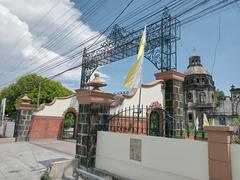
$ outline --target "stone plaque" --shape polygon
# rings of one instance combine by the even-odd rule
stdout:
[[[132,160],[141,161],[141,139],[135,139],[131,138],[130,141],[130,159]]]

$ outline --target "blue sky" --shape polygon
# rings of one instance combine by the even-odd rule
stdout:
[[[32,71],[46,77],[50,77],[77,64],[81,63],[81,55],[70,58],[63,55],[66,51],[71,50],[88,38],[101,33],[116,17],[131,0],[73,0],[74,4],[69,0],[22,0],[16,1],[2,0],[0,3],[0,19],[2,23],[0,30],[0,53],[1,57],[0,66],[1,77],[0,82],[0,89],[9,84],[15,81],[24,74]],[[202,63],[207,70],[211,73],[214,59],[215,48],[218,40],[220,24],[220,40],[217,47],[216,60],[215,66],[213,70],[213,76],[216,87],[229,94],[230,85],[234,84],[236,87],[240,87],[240,81],[238,77],[239,59],[238,53],[240,49],[239,41],[240,25],[240,0],[226,9],[213,15],[202,18],[193,24],[188,24],[181,27],[181,38],[177,45],[178,71],[184,72],[188,65],[188,59],[194,47],[201,56]],[[123,86],[124,79],[136,58],[135,56],[107,65],[96,70],[108,77],[107,80],[108,85],[104,91],[114,92],[127,91]],[[133,26],[132,24],[139,16],[132,18],[129,14],[143,5],[146,7],[150,4],[157,3],[146,11],[141,11],[141,15],[145,17],[146,13],[157,11],[166,5],[170,0],[134,0],[130,7],[124,12],[117,23],[122,27],[129,26]],[[73,90],[79,88],[80,74],[80,69],[76,69],[60,76],[55,79]],[[154,73],[159,71],[147,60],[144,61],[144,70],[143,83],[147,83],[154,80]],[[160,19],[161,13],[134,26],[135,29],[142,28],[150,23]],[[178,0],[173,2],[183,2],[189,5],[201,2],[198,0]],[[172,12],[172,15],[178,14],[186,6],[180,6]],[[221,1],[213,0],[208,3],[223,2]],[[84,47],[80,47],[76,52],[80,52]],[[125,29],[131,31],[133,27]],[[92,7],[97,3],[97,8]],[[16,42],[17,45],[13,47]]]
[[[212,72],[215,49],[219,35],[219,24],[220,26],[220,40],[217,47],[215,64],[212,75],[214,79],[216,88],[222,90],[227,94],[229,94],[230,85],[234,84],[239,87],[240,86],[239,71],[240,63],[238,54],[240,50],[239,36],[240,30],[240,8],[236,5],[232,5],[231,7],[213,15],[207,16],[194,23],[185,25],[186,26],[181,27],[181,38],[178,42],[177,50],[178,66],[178,71],[183,72],[186,70],[188,63],[188,59],[194,48],[201,56],[202,63],[207,70],[211,73]],[[123,87],[124,78],[135,61],[136,56],[134,56],[108,65],[107,65],[98,69],[101,73],[107,74],[111,79],[107,81],[108,85],[104,90],[114,92],[128,90]],[[144,67],[144,71],[143,82],[145,83],[154,80],[154,73],[159,71],[145,58]],[[113,11],[117,11],[113,9],[122,5],[122,1],[110,1],[104,8],[104,12],[99,12],[99,15],[105,16]],[[95,25],[93,21],[89,21],[88,24],[92,28],[97,31],[99,27]],[[105,22],[106,26],[109,23],[110,19],[110,18]],[[81,2],[76,6],[81,7]],[[135,4],[130,7],[134,8]]]
[[[228,95],[230,87],[233,84],[239,87],[240,83],[239,74],[239,69],[240,63],[238,54],[240,49],[240,9],[237,5],[233,5],[230,7],[213,15],[207,16],[195,23],[186,25],[181,28],[181,38],[178,42],[177,54],[178,62],[178,71],[183,72],[186,70],[188,63],[188,58],[191,54],[194,47],[201,56],[202,63],[207,70],[212,73],[215,83],[216,88],[222,90]],[[112,78],[108,83],[107,91],[117,91],[123,89],[123,80],[135,60],[135,56],[103,67],[99,71],[108,75]],[[154,73],[158,72],[152,64],[145,59],[144,68],[144,75],[143,82],[148,82],[154,79]],[[213,69],[215,49],[217,45],[215,64]],[[219,24],[220,26],[220,41],[217,43],[219,36]]]

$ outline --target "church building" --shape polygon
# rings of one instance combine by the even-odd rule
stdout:
[[[189,60],[189,64],[184,74],[185,74],[184,82],[183,86],[184,90],[184,97],[185,101],[184,106],[185,114],[185,118],[187,122],[193,122],[197,117],[199,120],[199,124],[201,125],[203,121],[202,122],[204,112],[207,116],[214,112],[215,108],[214,92],[215,90],[214,82],[211,75],[208,72],[202,65],[201,62],[201,56],[195,53],[190,56]]]

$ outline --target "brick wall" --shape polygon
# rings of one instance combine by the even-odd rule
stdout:
[[[32,123],[31,128],[29,134],[29,138],[33,139],[34,138],[61,138],[62,134],[62,132],[63,118],[61,117],[40,116],[33,116],[32,119]]]

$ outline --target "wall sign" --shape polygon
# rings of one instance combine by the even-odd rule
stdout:
[[[226,120],[224,116],[220,116],[219,119],[219,124],[222,125],[226,125]]]
[[[138,139],[130,138],[130,159],[133,160],[137,161],[141,161],[141,152],[142,146],[141,139]]]

